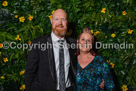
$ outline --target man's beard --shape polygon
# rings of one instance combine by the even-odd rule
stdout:
[[[65,29],[63,25],[57,25],[56,24],[55,29],[52,25],[52,29],[55,34],[60,37],[64,37],[67,31],[66,27]],[[57,27],[62,27],[58,29]]]

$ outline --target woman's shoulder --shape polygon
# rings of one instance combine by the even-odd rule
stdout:
[[[106,60],[104,59],[105,58],[100,55],[94,56],[96,57],[96,61],[97,60],[101,63],[106,63]]]
[[[100,60],[104,60],[104,58],[100,55],[96,55],[95,57]]]

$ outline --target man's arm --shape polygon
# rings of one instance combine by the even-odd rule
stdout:
[[[25,79],[26,91],[30,91],[31,87],[34,82],[36,82],[37,77],[38,63],[39,58],[37,57],[39,57],[38,54],[38,49],[34,48],[34,42],[33,44],[32,42],[31,46],[33,46],[33,48],[30,50],[29,50],[28,54],[26,67],[25,74]]]

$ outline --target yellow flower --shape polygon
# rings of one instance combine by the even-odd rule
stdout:
[[[107,60],[107,63],[110,64],[109,60]]]
[[[133,32],[133,30],[129,29],[128,32],[128,34],[132,34]]]
[[[49,16],[48,16],[50,20],[52,19],[52,15],[51,15]],[[52,13],[53,14],[55,10],[53,10]]]
[[[5,77],[3,76],[1,76],[1,79],[5,79]]]
[[[25,88],[25,84],[23,84],[20,88],[20,90],[24,90]]]
[[[2,42],[1,44],[0,42],[0,48],[4,47],[3,46]]]
[[[112,38],[116,37],[116,34],[112,33],[114,34],[111,34],[111,36]]]
[[[122,87],[122,91],[127,91],[128,90],[127,85],[123,85]]]
[[[21,39],[18,34],[17,37],[14,39],[18,40],[22,40]]]
[[[31,41],[29,41],[28,44],[31,45]]]
[[[102,8],[101,13],[105,13],[106,12],[106,8]]]
[[[52,13],[53,14],[55,10],[53,10]]]
[[[49,16],[48,16],[50,20],[52,19],[52,15],[51,15]]]
[[[93,30],[89,30],[91,31],[91,34],[93,34]]]
[[[3,60],[5,63],[8,62],[8,58],[3,58]]]
[[[127,14],[126,11],[122,11],[122,15],[126,15]]]
[[[2,5],[5,7],[6,6],[8,6],[8,2],[7,1],[3,1]]]
[[[25,70],[22,70],[20,73],[20,75],[23,75],[25,72]]]
[[[28,18],[30,21],[33,19],[33,16],[30,15]]]
[[[15,18],[18,18],[18,15],[15,15]]]
[[[19,17],[19,21],[22,22],[26,21],[25,20],[25,17],[23,16],[21,17]]]
[[[101,32],[97,31],[94,33],[95,36]]]
[[[2,52],[0,50],[0,56]]]
[[[115,68],[114,67],[115,64],[111,62],[110,61],[111,68]]]

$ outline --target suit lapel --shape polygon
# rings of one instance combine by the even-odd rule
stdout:
[[[76,57],[74,49],[71,48],[71,44],[67,37],[65,37],[66,41],[70,46],[70,48],[68,48],[69,52],[70,60],[70,67],[74,74],[75,76],[76,74],[76,70],[75,69],[76,67],[75,62],[76,64],[75,55]]]
[[[53,44],[52,43],[51,35],[50,35],[47,37],[47,42],[50,46],[48,46],[48,60],[49,60],[49,67],[50,67],[50,71],[53,78],[55,80],[56,83],[57,76],[56,76],[55,59],[54,59]],[[50,47],[51,46],[51,47]]]

